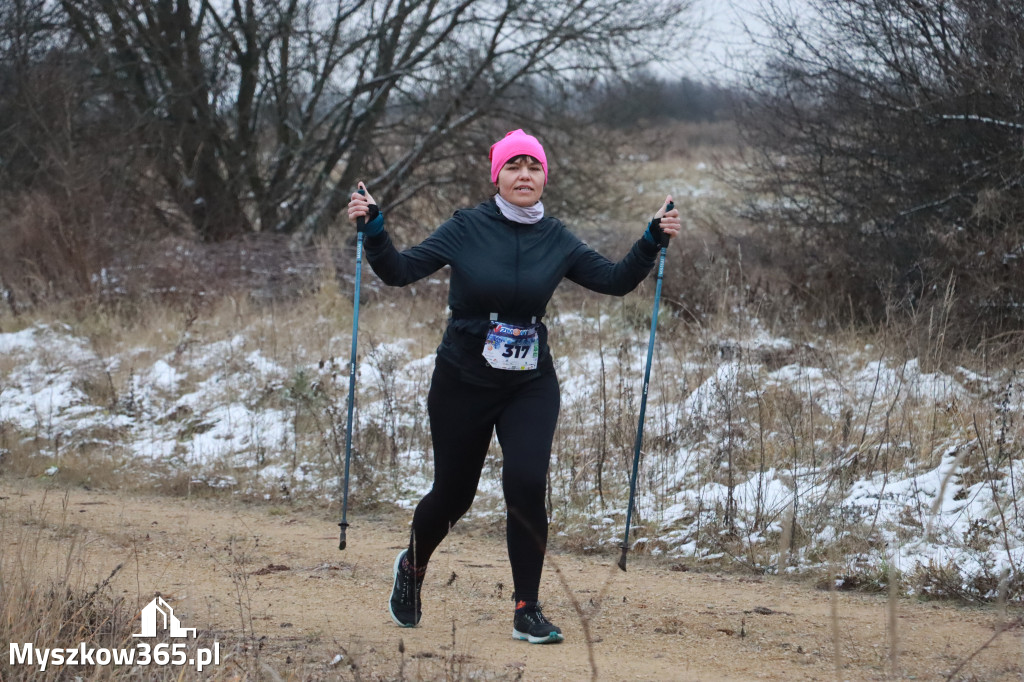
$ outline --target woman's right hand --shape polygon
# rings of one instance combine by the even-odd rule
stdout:
[[[662,206],[655,215],[654,218],[659,220],[660,230],[671,239],[675,237],[680,233],[681,227],[681,222],[678,209],[674,207],[674,203],[671,195],[668,195],[662,205]],[[668,206],[672,206],[671,210]]]
[[[374,218],[371,215],[371,205],[376,208],[376,202],[366,189],[362,182],[358,182],[357,187],[365,193],[357,191],[352,193],[348,207],[348,214],[350,221],[355,222],[360,218],[365,218],[367,223]],[[374,215],[377,211],[373,211]]]

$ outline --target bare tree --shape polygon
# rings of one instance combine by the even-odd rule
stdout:
[[[356,0],[334,3],[306,0],[212,2],[205,0],[60,0],[74,35],[88,48],[113,105],[136,115],[144,141],[156,150],[161,177],[204,239],[217,240],[253,230],[311,234],[324,230],[338,215],[357,176],[367,178],[392,205],[405,201],[425,187],[445,182],[449,175],[464,166],[460,145],[475,137],[490,140],[510,116],[531,116],[523,94],[542,84],[547,93],[597,74],[636,67],[677,49],[686,33],[680,21],[694,0],[649,0],[633,3],[597,0],[554,3],[541,0]]]
[[[58,136],[59,121],[66,120],[69,108],[64,103],[74,99],[73,85],[63,67],[60,53],[54,54],[54,36],[59,17],[55,16],[52,6],[44,0],[0,0],[0,150],[0,175],[8,187],[13,183],[32,180],[46,164],[46,149]]]
[[[1024,2],[999,0],[807,0],[800,14],[773,0],[761,3],[767,34],[757,38],[767,60],[747,75],[748,97],[743,103],[740,120],[757,174],[751,197],[773,199],[759,205],[754,214],[768,226],[782,226],[814,257],[806,273],[818,296],[836,292],[877,313],[894,292],[913,308],[933,292],[941,298],[951,277],[966,311],[989,326],[1019,325],[1024,284],[1019,264],[1024,255],[1024,154]]]

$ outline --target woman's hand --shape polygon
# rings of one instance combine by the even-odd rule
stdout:
[[[671,238],[676,237],[679,233],[681,229],[681,223],[678,210],[674,207],[670,210],[666,210],[669,204],[673,202],[671,195],[668,195],[663,204],[654,216],[655,219],[660,219],[660,228],[662,232]]]
[[[353,192],[348,205],[348,216],[350,221],[356,222],[358,218],[364,218],[368,221],[372,219],[370,206],[376,206],[376,202],[366,189],[362,182],[358,182],[357,187],[365,193]]]

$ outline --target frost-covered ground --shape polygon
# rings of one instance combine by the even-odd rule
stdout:
[[[695,343],[669,334],[659,339],[649,399],[632,545],[638,550],[698,561],[728,560],[766,571],[824,569],[843,580],[897,570],[906,575],[954,575],[968,597],[995,598],[1001,580],[1019,581],[1024,555],[1024,463],[1020,448],[1022,385],[1015,372],[1002,370],[983,375],[962,367],[940,372],[870,345],[850,350],[775,338],[754,326],[752,331]],[[41,324],[0,337],[0,470],[19,456],[32,475],[59,477],[70,467],[145,479],[157,487],[173,471],[200,485],[268,499],[299,495],[335,498],[344,456],[348,362],[324,357],[316,347],[270,352],[258,334],[242,329],[225,338],[193,340],[160,356],[143,347],[105,355],[67,325]],[[551,474],[552,528],[561,538],[584,550],[607,550],[621,543],[647,334],[621,329],[614,319],[565,314],[550,324],[558,330],[558,367],[564,397]],[[360,349],[351,495],[355,505],[365,498],[410,508],[430,485],[430,463],[424,400],[433,360],[420,343],[394,338]],[[486,471],[473,515],[501,514],[497,461]],[[923,592],[940,589],[922,578],[908,587]],[[349,340],[340,334],[325,345],[348,349]]]

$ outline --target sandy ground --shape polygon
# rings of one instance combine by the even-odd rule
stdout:
[[[685,571],[679,564],[633,555],[625,574],[615,567],[617,556],[550,555],[542,588],[546,615],[565,630],[567,641],[559,645],[534,646],[511,639],[511,584],[503,537],[470,521],[453,531],[431,564],[424,590],[424,619],[417,629],[394,627],[386,611],[393,558],[406,539],[408,513],[368,514],[349,511],[348,548],[339,552],[337,521],[319,510],[240,504],[212,499],[175,499],[43,486],[35,482],[0,479],[0,510],[6,552],[17,553],[19,544],[43,550],[37,569],[57,574],[69,563],[81,582],[94,585],[123,563],[111,583],[114,593],[144,605],[158,592],[170,602],[183,625],[213,632],[229,651],[216,676],[243,677],[260,668],[263,677],[291,679],[758,680],[1021,680],[1024,673],[1024,643],[1017,613],[906,600],[896,603],[895,660],[891,654],[890,613],[884,596],[822,591],[794,580],[738,574]]]

